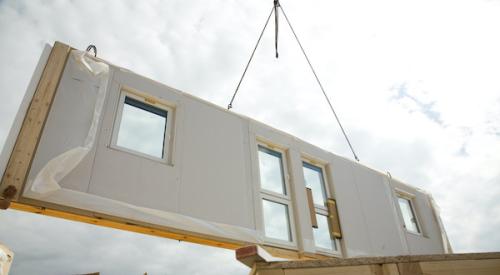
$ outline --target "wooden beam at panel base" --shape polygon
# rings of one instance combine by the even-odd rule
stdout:
[[[26,203],[12,202],[10,208],[16,210],[49,216],[74,221],[101,226],[138,233],[160,237],[205,245],[230,249],[236,249],[242,246],[244,244],[233,242],[223,242],[201,237],[194,236],[191,234],[184,234],[163,229],[159,229],[152,226],[141,225],[132,221],[125,221],[124,219],[106,216],[107,215],[91,216],[73,213],[77,211],[58,210],[45,207],[31,205]]]
[[[12,202],[10,208],[16,210],[38,214],[79,222],[101,226],[138,233],[181,241],[234,250],[250,244],[222,239],[218,239],[208,236],[196,235],[187,231],[175,230],[141,222],[100,214],[78,209],[72,209],[48,203],[22,198],[20,202]],[[326,258],[326,256],[313,254],[309,254],[305,255],[295,251],[267,246],[261,247],[274,257],[283,258],[291,260],[305,260]]]

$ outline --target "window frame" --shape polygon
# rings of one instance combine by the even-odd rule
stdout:
[[[308,187],[305,182],[304,171],[305,165],[313,166],[320,169],[322,177],[325,199],[327,200],[330,198],[336,199],[330,189],[329,182],[326,173],[327,163],[313,159],[312,158],[303,156],[301,163],[304,184],[304,188]],[[335,244],[335,250],[333,245],[331,249],[326,249],[322,247],[317,246],[314,239],[314,246],[317,252],[323,254],[340,256],[342,255],[340,239],[337,238],[331,234],[332,230],[328,224],[328,231],[332,240]],[[315,203],[314,204],[315,215],[322,215],[328,217],[329,213],[327,208],[325,200],[325,205],[319,205]],[[312,228],[313,232],[313,239],[314,237],[314,228]]]
[[[296,248],[297,246],[295,223],[294,217],[292,195],[287,157],[287,152],[285,148],[259,140],[256,141],[256,160],[258,197],[260,209],[259,217],[262,228],[263,237],[266,243],[277,245],[290,248]],[[281,154],[282,173],[284,184],[285,194],[281,194],[273,191],[262,188],[261,181],[259,151],[260,147]],[[265,221],[263,207],[263,200],[266,200],[275,203],[286,205],[288,216],[289,236],[291,240],[287,241],[266,236]]]
[[[401,222],[402,227],[404,228],[405,232],[419,236],[424,236],[423,233],[423,228],[418,216],[418,212],[415,206],[416,206],[415,201],[415,195],[402,190],[397,189],[395,190],[396,196],[396,203],[399,210],[399,214]],[[410,206],[410,210],[412,211],[412,215],[415,220],[418,232],[413,231],[408,229],[404,219],[403,213],[400,205],[399,200],[400,198],[408,201]]]
[[[120,94],[114,120],[113,129],[111,140],[109,147],[113,149],[151,160],[162,163],[169,164],[171,158],[170,158],[172,139],[172,125],[174,113],[174,109],[167,103],[148,94],[132,91],[123,87],[120,90]],[[167,112],[165,125],[163,147],[163,157],[161,158],[129,148],[117,144],[122,119],[123,111],[125,104],[125,99],[128,97],[144,104]]]

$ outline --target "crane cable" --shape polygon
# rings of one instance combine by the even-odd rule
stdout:
[[[266,27],[273,12],[275,13],[275,42],[276,58],[278,58],[278,7],[284,15],[286,21],[292,32],[314,76],[338,124],[342,132],[355,159],[355,160],[359,162],[359,158],[355,152],[351,143],[343,126],[342,125],[338,116],[334,109],[332,104],[320,80],[301,43],[293,27],[282,6],[279,2],[279,0],[274,0],[274,4],[260,35],[254,49],[246,66],[242,76],[238,84],[231,100],[228,106],[228,110],[232,108],[232,104],[238,91],[242,81],[253,58],[255,52],[259,44]]]
[[[353,155],[355,159],[355,160],[359,162],[359,159],[353,148],[353,147],[343,127],[337,114],[336,113],[330,100],[324,89],[324,88],[317,75],[309,59],[292,26],[286,14],[281,5],[278,6],[281,10],[297,42],[300,47],[303,54],[308,63],[311,70],[314,75],[321,90],[334,116],[344,136]]]
[[[242,75],[240,79],[233,95],[230,102],[227,107],[228,111],[232,108],[232,104],[235,99],[237,93],[250,64],[257,49],[264,32],[275,9],[274,5],[269,15],[262,30],[255,46],[246,65]]]

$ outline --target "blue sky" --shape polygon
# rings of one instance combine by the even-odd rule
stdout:
[[[362,162],[431,192],[439,205],[452,245],[457,252],[500,251],[500,139],[500,31],[500,1],[472,0],[373,1],[281,0],[345,127]],[[0,95],[0,147],[3,143],[44,44],[59,40],[83,50],[90,43],[97,45],[99,56],[115,64],[225,107],[228,103],[273,1],[216,0],[211,1],[12,1],[0,1]],[[248,269],[235,261],[233,252],[145,236],[8,210],[0,213],[0,240],[17,252],[12,274],[63,274],[101,270],[111,274],[148,272],[154,274],[246,274]],[[275,59],[272,26],[265,35],[235,101],[233,110],[290,133],[337,154],[351,157],[349,150],[289,30],[283,23],[280,29],[280,59]]]

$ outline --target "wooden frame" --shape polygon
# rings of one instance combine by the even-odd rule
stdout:
[[[318,228],[318,224],[316,216],[316,212],[315,210],[312,192],[312,189],[307,187],[306,188],[306,193],[308,204],[309,212],[311,220],[312,227],[314,228]]]
[[[373,275],[433,275],[454,274],[459,275],[474,274],[495,275],[500,274],[500,252],[490,252],[488,253],[474,253],[439,255],[420,255],[385,257],[365,257],[345,259],[332,258],[320,260],[304,261],[267,262],[258,260],[245,261],[244,257],[237,259],[246,264],[252,264],[253,268],[254,274],[265,275],[284,275],[288,274],[303,275],[335,274],[356,275],[360,274]]]

